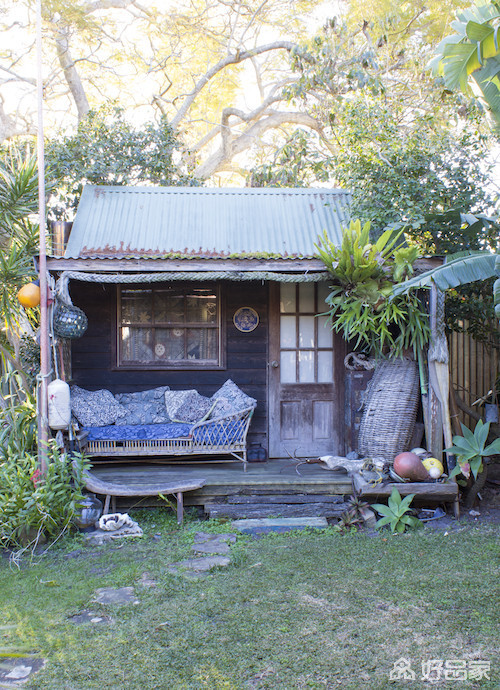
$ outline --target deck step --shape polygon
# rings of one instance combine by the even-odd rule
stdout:
[[[234,519],[239,518],[296,517],[323,517],[327,518],[340,517],[347,508],[347,502],[328,502],[320,501],[314,502],[310,501],[303,503],[271,503],[267,502],[253,503],[210,503],[205,505],[205,511],[210,518],[229,517]]]
[[[266,518],[258,519],[242,519],[233,521],[231,527],[245,534],[256,535],[265,534],[271,532],[285,532],[293,530],[308,529],[325,529],[329,526],[326,518],[316,517],[307,517],[303,518],[282,518],[270,519]]]
[[[305,503],[337,504],[344,503],[344,495],[336,495],[316,493],[307,494],[301,493],[268,492],[264,493],[262,492],[242,493],[228,495],[224,503],[233,504],[253,504],[257,503],[274,504],[307,504]],[[220,503],[221,501],[214,500],[213,503]]]

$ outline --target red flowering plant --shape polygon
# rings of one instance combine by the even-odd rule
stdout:
[[[36,487],[38,483],[42,481],[40,477],[43,477],[42,473],[38,467],[33,473],[30,478],[34,485]]]

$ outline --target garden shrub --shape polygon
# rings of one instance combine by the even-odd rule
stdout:
[[[42,476],[38,466],[36,446],[36,408],[33,400],[29,395],[24,402],[11,405],[0,411],[0,547],[19,546],[38,541],[42,537],[51,539],[56,537],[70,527],[83,495],[79,478],[86,463],[83,454],[67,455],[60,450],[54,441],[49,442],[47,472]],[[77,463],[77,472],[73,471],[72,460]]]
[[[68,456],[60,452],[55,444],[51,442],[49,450],[49,460],[46,474],[42,476],[39,469],[36,454],[27,452],[20,455],[9,449],[6,456],[0,459],[0,546],[22,545],[37,540],[42,535],[48,538],[55,538],[70,527],[83,497],[81,484],[76,480],[71,461],[75,458],[81,471],[84,462],[83,455]]]

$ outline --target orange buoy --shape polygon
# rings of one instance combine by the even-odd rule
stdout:
[[[17,296],[18,300],[22,306],[27,308],[31,308],[36,306],[40,304],[40,288],[37,281],[35,282],[31,282],[25,285],[18,291]]]

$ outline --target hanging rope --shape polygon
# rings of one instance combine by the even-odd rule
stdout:
[[[86,282],[121,284],[130,283],[149,283],[171,281],[212,281],[216,280],[247,281],[257,280],[282,282],[289,283],[325,281],[332,278],[328,272],[318,272],[295,274],[276,273],[268,271],[237,271],[233,272],[221,271],[191,272],[168,272],[133,274],[124,274],[90,273],[75,271],[64,271],[58,281],[56,290],[58,298],[67,304],[71,304],[69,296],[68,284],[70,279]]]

